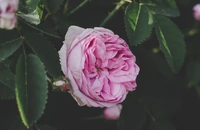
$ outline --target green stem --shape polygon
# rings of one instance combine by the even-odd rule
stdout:
[[[126,2],[131,2],[127,0],[121,0],[116,6],[114,9],[115,10],[111,10],[113,11],[104,19],[100,25],[100,27],[104,26],[114,15]]]
[[[81,3],[75,8],[69,12],[68,16],[72,14],[78,10],[88,2],[91,0],[85,0]]]
[[[64,5],[63,14],[66,14],[67,10],[68,10],[69,0],[66,0],[65,4]]]

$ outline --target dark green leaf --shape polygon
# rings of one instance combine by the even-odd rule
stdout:
[[[183,36],[181,32],[173,22],[167,18],[162,16],[157,15],[155,18],[156,20],[155,24],[156,34],[158,38],[161,48],[165,56],[170,67],[172,68],[173,72],[178,72],[180,69],[184,61],[186,51],[186,47],[185,42]]]
[[[129,38],[131,44],[133,45],[137,45],[144,41],[145,40],[150,36],[152,30],[153,24],[153,17],[150,11],[143,5],[136,2],[132,2],[127,8],[125,14],[125,24],[127,32],[127,34]]]
[[[52,77],[57,78],[60,76],[60,72],[61,72],[59,59],[58,54],[55,50],[53,46],[51,45],[49,41],[42,36],[36,33],[37,32],[25,31],[24,34],[25,40],[28,44],[38,56],[41,60],[44,63],[45,67]]]
[[[53,13],[54,13],[59,10],[61,5],[64,1],[65,0],[44,0],[44,4],[46,8],[48,11],[48,12]]]
[[[162,14],[163,15],[175,17],[180,15],[179,11],[176,5],[176,1],[174,0],[141,0],[142,3],[146,6],[152,11],[158,14]]]
[[[0,62],[4,60],[8,57],[12,55],[20,46],[23,42],[23,38],[21,37],[13,40],[12,40],[2,43],[0,43]]]
[[[37,7],[40,1],[41,0],[26,0],[26,6],[28,9],[28,13],[32,13],[35,9],[36,10]]]
[[[25,126],[28,128],[35,122],[40,118],[44,111],[47,98],[47,92],[48,92],[47,88],[47,84],[45,71],[43,66],[39,58],[34,55],[31,54],[26,57],[24,54],[19,57],[16,69],[16,81],[15,79],[16,85],[16,90],[15,88],[17,103],[21,118]]]

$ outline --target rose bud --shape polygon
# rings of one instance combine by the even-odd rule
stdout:
[[[104,111],[104,118],[108,120],[117,120],[120,116],[121,111],[122,109],[122,105],[121,104],[117,104],[117,105],[110,107],[106,108]]]
[[[69,81],[65,78],[60,78],[62,79],[55,80],[53,83],[53,89],[56,90],[64,92],[69,89]]]
[[[16,12],[18,8],[18,0],[0,0],[0,28],[5,29],[11,30],[12,29],[16,26],[16,22],[17,20],[16,16]]]
[[[136,90],[136,78],[139,72],[139,68],[136,63],[136,57],[132,53],[125,41],[118,36],[114,34],[111,30],[100,27],[90,28],[86,29],[76,26],[70,26],[66,34],[65,38],[64,43],[59,52],[61,67],[64,74],[70,81],[69,93],[70,93],[80,106],[86,105],[90,107],[110,107],[120,103],[126,98],[128,92]]]
[[[193,13],[194,17],[196,20],[200,20],[200,4],[198,4],[194,6],[193,9]]]

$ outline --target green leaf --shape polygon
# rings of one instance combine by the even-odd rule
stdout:
[[[40,19],[42,19],[43,15],[44,5],[43,4],[39,4],[36,8],[37,11]]]
[[[41,60],[44,63],[45,67],[51,76],[55,78],[57,78],[61,75],[60,71],[61,72],[60,64],[58,54],[55,50],[53,46],[51,45],[49,41],[42,36],[36,33],[37,32],[25,31],[24,34],[25,40],[27,43]]]
[[[7,41],[3,43],[0,43],[0,62],[4,60],[8,57],[12,55],[20,46],[23,42],[23,38],[21,37],[16,39],[8,41]]]
[[[155,24],[156,34],[158,38],[161,48],[166,58],[169,65],[173,71],[174,72],[178,72],[180,69],[184,61],[186,51],[186,47],[185,43],[184,38],[181,32],[173,22],[167,18],[162,16],[157,15],[155,18],[156,20]]]
[[[34,11],[28,14],[23,14],[25,13],[21,12],[17,15],[29,23],[37,25],[40,23],[40,18],[39,14],[37,10],[34,10]]]
[[[41,0],[26,0],[25,8],[26,6],[28,10],[28,13],[30,13],[34,12],[34,9],[35,11],[37,7],[40,1]]]
[[[57,130],[57,129],[50,126],[44,125],[38,125],[38,123],[35,127],[40,129],[38,130]]]
[[[46,76],[43,64],[41,62],[38,57],[32,54],[31,54],[26,57],[23,53],[19,58],[17,63],[16,72],[16,81],[15,79],[16,86],[15,90],[16,94],[17,104],[21,118],[25,126],[28,128],[35,122],[40,118],[44,111],[46,102],[47,102],[47,91],[48,93],[47,85]]]
[[[153,24],[153,17],[151,13],[148,9],[148,8],[141,4],[139,4],[136,2],[132,2],[127,8],[125,14],[125,25],[127,32],[127,34],[131,44],[133,45],[137,45],[144,41],[145,40],[150,36],[152,30]]]
[[[176,5],[176,1],[174,0],[141,0],[142,4],[144,4],[146,6],[152,11],[158,14],[161,14],[167,16],[176,17],[180,15],[179,11]]]
[[[187,66],[187,77],[189,84],[189,86],[193,86],[194,84],[194,86],[198,85],[198,84],[200,80],[200,61],[196,60],[193,60],[189,61],[189,62]]]
[[[57,12],[59,10],[61,5],[64,1],[65,0],[44,0],[44,4],[46,8],[48,11],[48,12],[53,13]]]

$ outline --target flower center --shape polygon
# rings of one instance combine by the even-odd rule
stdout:
[[[97,72],[101,71],[101,68],[97,67],[96,68]]]

